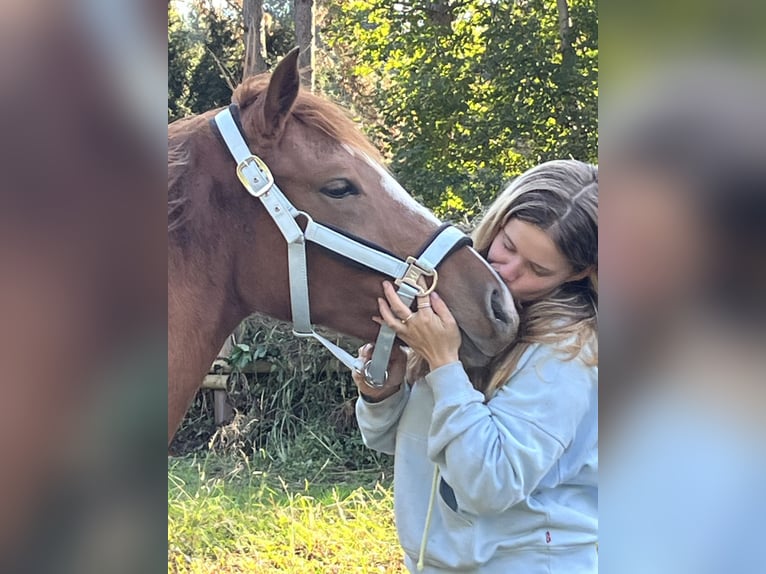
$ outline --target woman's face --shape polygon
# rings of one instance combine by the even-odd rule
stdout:
[[[566,282],[580,279],[588,273],[575,274],[569,263],[545,231],[530,223],[512,217],[500,231],[491,243],[487,258],[489,263],[500,275],[516,300],[523,302],[533,301],[542,298]]]

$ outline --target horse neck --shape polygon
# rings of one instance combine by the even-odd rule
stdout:
[[[235,249],[238,245],[231,222],[226,221],[221,209],[200,209],[199,205],[220,203],[233,196],[226,190],[239,188],[240,184],[232,171],[224,181],[201,177],[199,173],[228,173],[219,163],[228,160],[224,153],[204,155],[191,152],[186,160],[186,173],[181,176],[179,185],[185,188],[187,209],[194,212],[169,238],[168,261],[168,325],[170,341],[178,347],[185,360],[178,366],[180,370],[202,371],[207,368],[225,338],[247,314],[236,292],[233,276]],[[210,133],[195,134],[195,145],[189,144],[190,149],[205,149],[220,144],[202,141],[213,137]],[[237,212],[234,207],[228,206],[229,211]]]
[[[190,265],[188,261],[183,261],[177,252],[168,258],[168,428],[169,440],[181,421],[204,377],[226,338],[247,314],[231,295],[231,270],[227,268],[227,259],[215,257],[198,261],[196,265]],[[213,277],[213,281],[206,281],[207,277]]]

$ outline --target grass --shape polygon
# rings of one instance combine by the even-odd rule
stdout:
[[[207,455],[168,458],[168,573],[261,573],[284,572],[300,574],[321,573],[406,573],[393,521],[393,501],[390,474],[382,469],[349,471],[342,467],[333,467],[329,458],[321,465],[275,465],[264,456],[254,458]]]

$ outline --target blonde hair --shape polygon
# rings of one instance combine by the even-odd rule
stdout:
[[[518,219],[532,224],[546,231],[577,274],[588,271],[586,278],[562,284],[542,299],[519,305],[520,329],[515,344],[492,360],[488,367],[469,371],[474,386],[483,392],[487,401],[508,381],[520,358],[531,345],[538,343],[553,345],[568,360],[579,358],[589,365],[598,364],[597,317],[598,289],[598,171],[596,166],[573,160],[555,160],[538,165],[519,176],[497,197],[473,232],[474,248],[486,259],[491,244],[510,219]],[[412,354],[410,362],[411,374],[423,372],[424,363]]]

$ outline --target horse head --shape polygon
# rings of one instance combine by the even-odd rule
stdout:
[[[281,61],[272,75],[248,78],[236,90],[232,99],[238,107],[242,134],[253,152],[268,165],[280,189],[295,207],[318,221],[375,244],[403,259],[418,254],[442,223],[428,210],[416,202],[383,167],[378,153],[339,107],[300,88],[296,50]],[[291,320],[286,244],[277,227],[262,205],[244,190],[235,172],[235,163],[214,127],[210,124],[215,111],[174,123],[169,128],[169,194],[170,220],[169,281],[178,283],[177,294],[169,294],[169,349],[182,330],[199,329],[192,321],[174,321],[188,305],[205,305],[216,317],[216,328],[211,331],[213,354],[237,323],[256,310],[282,320]],[[439,267],[438,292],[452,310],[463,334],[461,358],[467,366],[482,366],[512,341],[518,325],[518,316],[507,288],[482,257],[466,245],[449,256]],[[377,314],[377,297],[381,297],[383,276],[342,259],[321,247],[308,244],[308,275],[312,322],[364,340],[375,340],[379,326],[370,319]],[[210,355],[201,361],[203,369],[210,364]],[[198,309],[192,313],[199,318],[203,312]]]

